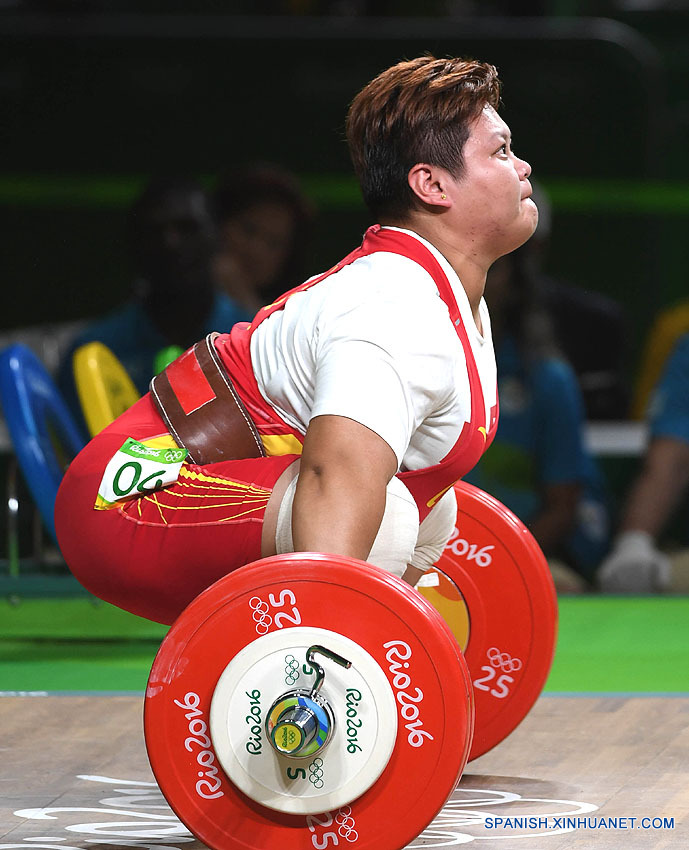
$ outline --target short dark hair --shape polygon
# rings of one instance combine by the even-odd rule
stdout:
[[[492,65],[472,59],[448,58],[440,59],[427,55],[396,64],[384,71],[365,86],[353,100],[347,116],[346,131],[351,156],[366,204],[376,218],[382,215],[403,216],[415,206],[416,200],[407,180],[409,171],[416,163],[424,162],[444,168],[457,178],[463,171],[463,148],[470,132],[471,125],[486,104],[498,108],[500,97],[500,82],[496,68]]]

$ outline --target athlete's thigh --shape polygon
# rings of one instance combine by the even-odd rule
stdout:
[[[139,615],[163,622],[171,622],[196,595],[228,572],[260,557],[263,518],[272,487],[286,467],[295,459],[291,456],[232,461],[205,466],[183,465],[178,481],[162,490],[126,502],[108,510],[93,509],[103,468],[118,446],[105,438],[97,449],[90,444],[69,469],[59,493],[56,508],[56,522],[62,554],[78,580],[96,596]]]

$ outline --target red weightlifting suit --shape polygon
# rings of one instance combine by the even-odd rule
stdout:
[[[239,460],[227,460],[201,465],[184,462],[177,482],[162,489],[117,504],[107,511],[93,508],[106,465],[128,437],[155,447],[175,444],[149,393],[89,442],[68,468],[58,494],[54,513],[61,553],[80,582],[98,597],[143,617],[170,624],[197,594],[229,572],[261,557],[261,535],[264,512],[273,487],[284,470],[299,457],[303,434],[287,424],[263,398],[253,372],[250,351],[251,336],[262,322],[285,305],[291,295],[309,289],[359,258],[381,251],[401,255],[414,261],[430,274],[447,309],[465,353],[471,397],[471,420],[465,423],[454,446],[436,465],[397,474],[414,497],[422,521],[441,496],[474,466],[493,438],[497,427],[497,405],[491,410],[490,421],[486,421],[484,396],[474,356],[450,283],[436,258],[420,241],[407,234],[374,226],[368,230],[361,245],[327,272],[304,283],[258,313],[251,325],[243,323],[214,339],[215,348],[260,437],[266,456]],[[172,386],[180,374],[194,368],[192,349],[168,367],[167,375]]]

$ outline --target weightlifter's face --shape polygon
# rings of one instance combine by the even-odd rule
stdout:
[[[468,229],[471,240],[496,258],[512,251],[525,242],[534,233],[538,220],[538,211],[531,197],[532,189],[529,179],[532,167],[512,151],[510,129],[493,107],[486,105],[472,126],[470,135],[464,146],[464,170],[460,178],[456,180],[455,205],[464,229]]]

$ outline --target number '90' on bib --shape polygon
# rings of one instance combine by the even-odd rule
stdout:
[[[179,448],[153,448],[129,437],[107,464],[100,484],[96,501],[94,505],[94,509],[107,509],[113,507],[117,502],[141,496],[174,483],[178,478],[181,467],[187,455],[187,450]]]

